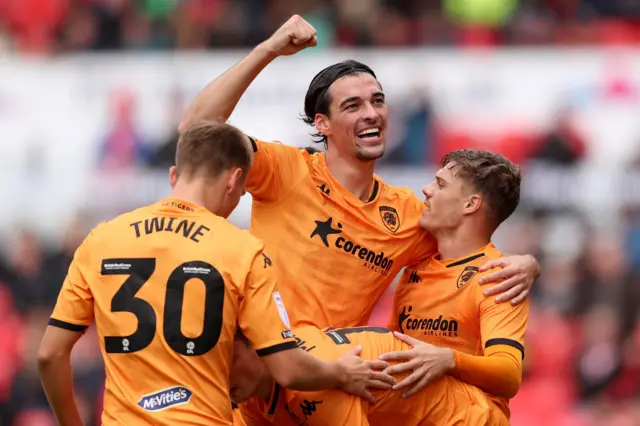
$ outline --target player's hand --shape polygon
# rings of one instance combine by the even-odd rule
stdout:
[[[285,56],[292,55],[308,47],[313,47],[317,45],[316,29],[299,15],[293,15],[290,19],[281,26],[270,38],[263,42],[263,46],[267,48],[269,52],[276,56]]]
[[[379,360],[365,360],[359,357],[362,350],[362,346],[357,346],[344,354],[338,361],[346,373],[346,379],[344,384],[341,389],[351,394],[363,397],[370,401],[371,403],[375,403],[375,398],[367,388],[390,389],[396,382],[395,378],[381,371],[390,366],[387,362]]]
[[[494,260],[490,260],[479,269],[480,273],[500,266],[502,269],[481,278],[478,282],[482,285],[502,281],[501,283],[489,288],[484,291],[484,296],[500,295],[494,300],[498,303],[509,301],[514,305],[521,303],[529,294],[534,282],[540,276],[540,267],[536,259],[530,255],[513,255]]]
[[[387,361],[405,361],[390,367],[383,371],[389,374],[394,374],[412,371],[412,373],[397,384],[393,386],[393,390],[403,389],[413,385],[410,389],[403,394],[403,397],[408,397],[423,389],[428,383],[439,378],[451,369],[455,368],[455,361],[452,349],[438,347],[418,340],[398,332],[394,332],[394,336],[398,339],[410,345],[413,349],[406,351],[389,352],[380,356],[381,359]]]

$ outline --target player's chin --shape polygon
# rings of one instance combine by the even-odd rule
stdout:
[[[365,161],[371,161],[376,160],[380,158],[384,155],[385,151],[385,142],[379,142],[381,143],[364,145],[362,144],[358,144],[358,158]]]
[[[430,229],[431,219],[429,216],[429,212],[423,212],[423,213],[418,222],[419,227],[423,229],[424,230],[429,231]]]

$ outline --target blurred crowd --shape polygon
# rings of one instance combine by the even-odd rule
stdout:
[[[252,46],[264,39],[294,13],[301,14],[319,30],[321,46],[513,45],[627,43],[632,44],[640,40],[640,2],[625,0],[293,0],[0,0],[0,50],[55,53],[98,50],[109,50],[234,48]]]
[[[521,391],[511,403],[513,426],[536,426],[544,423],[559,426],[640,426],[640,305],[640,211],[624,207],[613,220],[615,227],[596,227],[581,209],[540,207],[525,197],[515,216],[501,227],[495,241],[504,252],[534,254],[541,263],[543,272],[531,295],[532,307],[526,344],[525,375]],[[39,384],[34,359],[36,348],[75,249],[97,218],[88,215],[72,217],[61,241],[46,242],[28,229],[16,229],[12,239],[5,246],[7,251],[0,268],[0,364],[0,426],[48,426],[54,424]],[[77,399],[88,426],[99,424],[104,375],[95,331],[92,327],[74,351]],[[558,167],[578,166],[584,159],[586,149],[579,140],[558,129],[538,141],[537,148],[520,159],[525,169],[541,162]],[[176,140],[168,137],[166,144],[134,161],[136,167],[165,169],[171,162],[171,146]],[[391,288],[383,298],[371,320],[372,325],[386,325],[393,293]],[[437,138],[432,149],[439,150]],[[412,144],[423,144],[417,138]]]

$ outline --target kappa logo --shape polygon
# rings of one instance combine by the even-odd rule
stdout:
[[[323,184],[320,185],[316,187],[319,188],[321,192],[328,196],[330,196],[331,195],[330,190],[330,188],[323,183]]]
[[[408,283],[421,283],[422,281],[422,280],[418,274],[417,271],[413,270],[410,275],[409,278]]]
[[[158,391],[154,393],[142,396],[137,404],[146,411],[160,411],[175,406],[185,404],[189,402],[193,394],[188,388],[181,386],[175,386],[170,388]]]
[[[457,280],[457,288],[461,288],[468,282],[479,272],[479,268],[474,266],[468,266],[463,269],[463,270]]]
[[[380,215],[383,223],[390,232],[395,233],[399,229],[400,225],[400,219],[397,211],[395,208],[387,206],[380,206],[379,209]]]

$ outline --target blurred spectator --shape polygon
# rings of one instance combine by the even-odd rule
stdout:
[[[109,130],[102,145],[99,159],[99,163],[102,168],[108,170],[113,170],[130,169],[137,165],[148,164],[150,155],[149,150],[139,134],[135,122],[135,99],[132,93],[125,91],[112,93],[110,106],[112,118]]]
[[[550,164],[567,166],[575,164],[584,154],[586,149],[584,141],[578,134],[571,121],[571,110],[563,110],[556,116],[556,120],[550,132],[543,136],[541,140],[534,149],[532,157],[534,159],[543,161]]]

